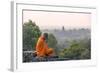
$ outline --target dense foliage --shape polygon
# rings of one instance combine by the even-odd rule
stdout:
[[[29,21],[24,23],[23,26],[23,50],[26,51],[32,50],[35,49],[35,46],[38,39],[41,34],[41,32],[39,28],[35,23],[36,22],[32,22],[30,19]]]
[[[52,48],[56,48],[57,42],[56,37],[54,35],[50,33],[48,37],[48,46]]]
[[[91,57],[91,43],[90,39],[83,39],[85,40],[76,41],[72,41],[70,47],[68,48],[66,48],[62,50],[61,51],[59,55],[61,58],[65,58],[74,59],[90,59]]]

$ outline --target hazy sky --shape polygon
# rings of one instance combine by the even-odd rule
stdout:
[[[23,22],[28,22],[29,18],[30,19],[37,24],[40,28],[41,29],[62,29],[63,25],[65,28],[66,29],[71,29],[76,28],[74,29],[83,28],[89,28],[90,30],[91,24],[91,14],[81,13],[69,13],[65,12],[67,13],[59,12],[50,12],[36,11],[23,11]]]

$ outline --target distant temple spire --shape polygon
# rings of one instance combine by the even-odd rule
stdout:
[[[63,26],[62,25],[62,30],[65,31],[65,27]]]

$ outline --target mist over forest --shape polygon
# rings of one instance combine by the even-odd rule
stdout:
[[[84,28],[76,29],[72,29],[66,30],[64,26],[61,27],[61,29],[51,29],[53,30],[48,29],[40,30],[40,27],[34,22],[31,21],[33,20],[29,20],[29,21],[24,23],[23,26],[23,62],[31,62],[33,57],[32,58],[32,53],[28,53],[28,52],[33,51],[37,48],[35,48],[36,46],[36,44],[38,40],[41,35],[41,34],[46,33],[48,33],[48,39],[47,43],[49,47],[54,49],[55,51],[55,53],[58,57],[58,60],[60,58],[65,59],[65,58],[69,60],[76,60],[87,59],[91,59],[91,30],[89,29]],[[57,59],[53,59],[56,61]]]
[[[58,42],[59,45],[63,45],[64,47],[68,47],[70,42],[70,41],[77,40],[75,41],[82,40],[86,40],[91,38],[91,30],[89,29],[84,28],[76,29],[67,29],[69,30],[64,29],[64,28],[63,26],[61,31],[61,29],[54,29],[50,30],[52,29],[46,29],[42,30],[41,29],[42,33],[46,33],[53,34],[56,38]]]

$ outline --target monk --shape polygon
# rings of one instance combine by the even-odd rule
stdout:
[[[54,54],[54,50],[53,49],[48,47],[48,45],[46,41],[48,40],[48,35],[49,34],[45,33],[41,35],[38,40],[36,46],[36,51],[37,57],[42,57],[53,56]]]

